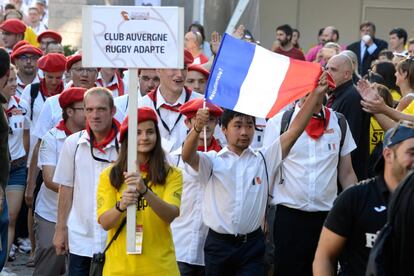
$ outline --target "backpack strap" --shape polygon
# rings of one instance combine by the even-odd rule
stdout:
[[[31,122],[33,119],[33,113],[34,103],[38,95],[40,87],[40,83],[33,83],[35,84],[31,84],[30,93],[31,98],[30,107],[31,112],[30,117]]]
[[[293,115],[295,109],[293,108],[287,110],[283,113],[281,122],[280,135],[281,135],[288,130],[291,119]]]
[[[341,113],[334,111],[338,119],[338,123],[340,127],[341,133],[341,138],[340,143],[339,154],[340,154],[342,147],[344,143],[345,138],[347,129],[347,124],[345,116]]]

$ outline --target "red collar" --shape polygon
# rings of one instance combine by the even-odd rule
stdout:
[[[117,80],[114,84],[109,85],[105,87],[111,91],[118,90],[118,96],[120,96],[124,95],[125,92],[124,83],[118,72],[115,72],[115,74],[114,79],[116,76]],[[102,79],[97,79],[97,82],[101,85],[99,86],[104,87]]]
[[[73,132],[68,129],[64,120],[61,120],[56,126],[56,128],[65,132],[66,136],[70,136],[72,133]]]
[[[214,151],[219,152],[222,148],[220,144],[218,142],[214,137],[212,137],[210,145],[207,148],[207,152],[210,151]],[[204,146],[198,146],[197,151],[203,151],[204,153]]]
[[[107,135],[102,141],[98,143],[94,138],[93,132],[91,131],[90,126],[88,122],[86,124],[86,130],[90,138],[91,146],[97,149],[103,153],[105,153],[105,152],[104,148],[114,139],[115,139],[120,127],[120,123],[116,120],[112,118],[112,125],[111,129]]]
[[[63,81],[61,81],[55,91],[49,92],[47,88],[45,79],[44,78],[40,80],[40,89],[39,89],[42,94],[45,98],[47,98],[54,95],[59,94],[63,91],[64,87]]]

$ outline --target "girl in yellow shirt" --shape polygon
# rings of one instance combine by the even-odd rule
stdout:
[[[119,157],[115,163],[102,172],[98,186],[97,199],[97,207],[98,221],[108,233],[108,243],[113,237],[126,215],[127,205],[137,204],[136,218],[138,235],[142,235],[142,254],[126,255],[126,227],[123,228],[119,235],[106,252],[103,275],[179,275],[170,227],[170,223],[179,215],[179,208],[181,200],[182,184],[182,175],[180,171],[168,164],[161,146],[161,140],[155,112],[149,108],[138,108],[137,162],[141,173],[126,173],[127,165],[127,140],[128,118],[123,122],[120,131],[120,137],[121,147]]]

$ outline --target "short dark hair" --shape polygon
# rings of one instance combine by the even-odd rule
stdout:
[[[404,44],[406,44],[408,36],[408,35],[405,29],[401,28],[395,28],[390,31],[389,35],[396,34],[399,39],[403,38]]]
[[[372,27],[372,28],[375,34],[376,30],[376,27],[374,23],[369,21],[367,21],[362,23],[361,23],[359,28],[360,30],[364,27]]]
[[[288,24],[284,24],[284,25],[279,26],[276,28],[276,32],[278,31],[282,31],[288,36],[292,37],[293,31],[292,27],[289,25]]]
[[[228,109],[224,109],[224,111],[221,117],[221,123],[222,127],[227,128],[229,123],[233,118],[238,117],[251,117],[253,121],[254,125],[256,125],[256,121],[254,116],[249,115],[235,111]]]
[[[16,9],[16,6],[13,4],[9,3],[4,6],[4,10],[9,10]]]
[[[4,77],[9,71],[10,69],[10,57],[6,50],[4,48],[0,48],[0,78]]]
[[[379,57],[384,56],[389,60],[391,61],[393,58],[394,57],[393,52],[387,49],[384,49],[380,51],[378,55]]]
[[[205,31],[203,25],[202,25],[198,23],[195,22],[193,23],[189,26],[187,32],[192,31],[192,29],[193,27],[198,29],[198,33],[199,31],[203,39],[204,42],[206,38],[205,35]]]

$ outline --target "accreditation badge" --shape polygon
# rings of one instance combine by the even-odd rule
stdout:
[[[142,250],[143,236],[143,225],[136,225],[135,240],[135,253],[138,254],[142,254]]]

